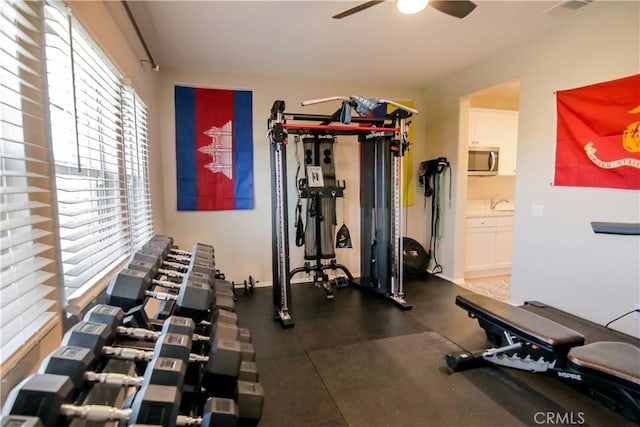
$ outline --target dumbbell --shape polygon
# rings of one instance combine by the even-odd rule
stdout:
[[[194,246],[193,252],[182,252],[189,255],[176,254],[170,242],[166,241],[151,240],[142,248],[160,253],[164,259],[170,260],[178,263],[191,264],[195,262],[215,267],[215,255],[212,246],[210,249],[203,246]]]
[[[148,329],[126,327],[122,326],[126,314],[121,308],[102,304],[98,304],[88,311],[83,318],[84,321],[106,324],[110,333],[106,339],[110,343],[117,335],[141,339],[156,340],[166,333],[174,333],[192,336],[193,341],[209,342],[213,339],[223,339],[227,341],[240,341],[241,364],[237,380],[251,382],[259,382],[259,376],[255,359],[255,351],[250,342],[251,336],[249,331],[238,327],[233,323],[227,323],[219,321],[210,326],[209,336],[195,334],[195,324],[192,319],[176,316],[171,316],[156,325],[162,327],[159,331]],[[234,315],[233,319],[237,319],[233,313],[228,313]],[[220,313],[226,313],[222,309]]]
[[[224,287],[230,287],[226,281],[211,281],[199,280],[201,274],[192,272],[183,275],[180,283],[167,280],[154,279],[154,268],[147,263],[139,261],[131,261],[130,268],[126,268],[113,276],[107,290],[108,304],[118,305],[128,310],[142,303],[147,295],[162,300],[176,300],[174,312],[180,315],[205,320],[209,310],[215,306],[231,311],[235,311],[235,302],[232,290],[225,291]],[[178,290],[179,298],[169,297],[163,292],[156,294],[149,294],[152,285]],[[220,284],[220,291],[210,287],[211,282]]]
[[[73,346],[61,346],[50,353],[41,363],[38,372],[42,374],[53,374],[66,376],[71,379],[74,391],[79,391],[88,383],[102,383],[124,387],[132,386],[137,388],[141,387],[144,383],[164,385],[173,385],[182,389],[186,373],[186,363],[178,358],[158,357],[154,358],[148,363],[143,376],[130,376],[125,374],[109,372],[96,372],[92,370],[97,364],[97,359],[95,355],[90,349]]]
[[[108,304],[119,306],[127,311],[143,303],[147,297],[174,302],[174,313],[181,316],[190,317],[199,321],[210,319],[213,300],[213,294],[211,288],[205,283],[184,281],[180,286],[178,294],[173,294],[148,290],[153,282],[149,274],[139,270],[123,269],[112,277],[106,291]]]
[[[111,341],[115,339],[117,335],[145,340],[150,340],[155,341],[167,333],[173,333],[191,336],[192,341],[200,341],[209,344],[217,339],[223,339],[229,341],[239,341],[239,328],[234,324],[219,322],[210,325],[209,336],[197,334],[195,322],[190,318],[178,316],[171,316],[163,321],[157,322],[156,326],[162,329],[156,330],[134,327],[125,327],[123,324],[125,317],[125,312],[119,307],[109,305],[99,304],[89,310],[82,319],[86,321],[105,324],[108,326],[109,334],[106,341]]]
[[[132,260],[126,268],[147,273],[152,285],[153,284],[167,288],[178,289],[186,283],[206,283],[211,287],[213,294],[213,304],[221,308],[231,311],[235,311],[235,302],[236,298],[232,283],[226,280],[218,279],[206,273],[191,271],[182,272],[160,268],[157,268],[151,263],[138,260]],[[158,273],[173,278],[180,279],[180,282],[175,282],[171,280],[154,279]]]
[[[191,353],[191,341],[189,335],[174,333],[166,333],[158,338],[153,351],[138,350],[133,348],[105,346],[113,334],[110,329],[109,324],[83,321],[77,324],[66,333],[62,341],[63,345],[74,346],[91,349],[97,356],[105,356],[128,360],[152,361],[157,358],[163,357],[176,358],[185,362],[206,362],[205,369],[205,377],[202,384],[207,391],[216,396],[225,397],[237,396],[240,417],[255,420],[257,415],[262,413],[263,397],[263,391],[261,385],[257,383],[258,375],[254,365],[246,364],[242,368],[242,358],[247,358],[243,345],[237,341],[230,341],[218,338],[212,346],[208,356],[203,356]],[[242,370],[243,380],[237,380]],[[251,358],[253,362],[254,353]]]
[[[131,256],[130,261],[141,261],[150,263],[154,265],[156,269],[166,267],[175,271],[182,272],[190,271],[204,274],[215,277],[223,276],[219,272],[215,267],[215,262],[202,260],[198,258],[194,258],[191,262],[187,263],[172,262],[165,259],[162,250],[152,247],[148,247],[138,251]]]
[[[215,262],[215,253],[213,248],[214,247],[198,243],[194,245],[192,251],[181,250],[174,247],[170,241],[165,241],[157,239],[152,239],[144,246],[145,248],[149,247],[160,248],[166,258],[176,259],[179,262],[188,262],[193,258],[199,258],[202,260]]]
[[[156,280],[155,284],[166,287],[177,288],[182,284],[171,280],[176,279],[184,280],[186,275],[186,280],[190,282],[206,282],[210,287],[216,291],[216,295],[229,295],[233,296],[233,290],[227,290],[223,287],[214,288],[217,279],[209,274],[200,272],[193,272],[187,271],[183,272],[162,268],[158,268],[156,264],[138,259],[132,259],[126,267],[128,269],[141,271],[149,274],[150,280]],[[156,279],[160,275],[168,277],[169,280]]]
[[[213,275],[196,271],[179,271],[162,268],[158,268],[154,263],[133,259],[135,260],[130,261],[127,268],[142,271],[148,274],[155,284],[167,287],[178,287],[183,281],[194,282],[200,282],[207,283],[213,290],[216,286],[218,282],[222,291],[229,285],[226,282],[218,279]],[[153,279],[160,275],[168,277],[170,280]],[[175,282],[171,279],[179,279],[181,282]]]
[[[184,272],[163,268],[159,268],[154,272],[168,277],[182,280],[186,275],[189,280],[194,281],[207,282],[213,289],[215,286],[216,280],[215,276],[212,276],[206,273],[199,272],[195,271],[188,271]],[[140,266],[139,264],[134,267],[140,268],[144,268],[149,266]]]
[[[221,309],[216,308],[212,313],[211,321],[204,320],[197,323],[196,327],[199,333],[211,335],[211,329],[216,329],[216,333],[225,338],[232,340],[237,340],[243,343],[251,343],[251,334],[248,329],[238,327],[238,319],[236,313]],[[159,330],[163,327],[164,323],[169,316],[164,319],[149,318],[144,307],[141,305],[127,311],[124,318],[121,322],[125,325],[136,328]],[[111,323],[103,320],[98,323]],[[85,320],[89,320],[85,314]]]
[[[196,425],[222,427],[235,427],[238,423],[238,409],[234,400],[223,398],[208,398],[204,406],[202,417],[197,418],[179,415],[181,395],[178,387],[145,383],[136,394],[129,410],[103,405],[89,405],[79,406],[73,404],[73,384],[68,376],[49,374],[34,374],[21,382],[9,394],[3,410],[3,416],[27,416],[38,417],[45,427],[53,427],[68,424],[68,418],[78,418],[96,422],[119,421],[125,422],[129,425],[139,424],[168,426],[185,425]]]
[[[112,332],[107,324],[93,322],[81,321],[75,325],[63,336],[62,345],[86,348],[92,351],[98,357],[109,357],[127,360],[149,362],[158,357],[166,357],[180,359],[185,363],[196,362],[204,370],[203,385],[211,394],[227,397],[235,393],[242,360],[241,346],[239,342],[217,339],[212,342],[207,356],[191,353],[192,341],[190,335],[167,333],[157,339],[152,350],[143,350],[127,347],[114,347],[106,344],[111,342]]]
[[[212,254],[215,252],[213,246],[206,244],[200,243],[196,243],[193,247],[191,252],[178,249],[174,244],[173,238],[169,236],[159,235],[154,235],[149,241],[148,243],[166,245],[169,247],[171,252],[181,255],[186,256],[190,256],[194,253],[203,252],[207,252]]]
[[[167,333],[190,335],[193,341],[200,341],[208,344],[211,340],[220,339],[227,341],[239,341],[242,360],[238,376],[239,380],[257,382],[259,378],[255,358],[255,351],[250,342],[251,338],[249,331],[242,328],[238,328],[236,324],[219,321],[210,326],[209,336],[195,334],[196,326],[192,319],[176,316],[171,316],[155,326],[161,326],[160,331],[142,328],[135,328],[122,326],[126,314],[121,308],[102,304],[98,304],[86,313],[82,320],[92,322],[106,324],[111,332],[107,340],[110,341],[115,339],[117,335],[121,336],[154,341]]]

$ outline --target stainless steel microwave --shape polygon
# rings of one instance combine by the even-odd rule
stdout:
[[[468,175],[481,176],[487,176],[498,175],[499,157],[499,147],[484,147],[470,146],[468,152]]]

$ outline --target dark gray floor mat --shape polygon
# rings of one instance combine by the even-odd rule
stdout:
[[[526,425],[479,389],[463,375],[445,375],[440,371],[445,353],[460,349],[434,331],[370,341],[332,349],[312,351],[309,355],[324,383],[350,426],[467,426]]]

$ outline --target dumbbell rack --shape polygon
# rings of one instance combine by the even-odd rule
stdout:
[[[61,346],[43,361],[39,373],[27,378],[13,389],[3,407],[3,418],[21,420],[30,416],[40,417],[41,425],[84,425],[81,419],[93,420],[130,419],[146,424],[181,425],[184,421],[190,425],[209,425],[215,419],[215,425],[258,425],[262,412],[263,392],[258,377],[250,331],[238,327],[231,296],[225,292],[225,307],[216,306],[211,308],[217,315],[209,321],[194,323],[192,319],[184,318],[175,324],[180,331],[172,332],[174,314],[167,319],[147,319],[144,307],[136,307],[126,313],[119,307],[97,305],[87,312],[84,319],[65,333]],[[184,364],[177,357],[187,351],[187,369],[174,381],[175,376],[164,377],[166,362],[173,360]],[[172,239],[162,252],[170,250],[183,256],[191,255],[189,266],[195,266],[196,246],[191,253],[175,250]],[[151,409],[151,413],[144,412],[156,405],[170,410],[171,416],[160,419],[151,414],[160,410]],[[161,389],[177,394],[177,399],[165,401],[164,390],[160,401],[153,403]],[[218,374],[216,365],[233,367],[236,362],[236,371]],[[145,257],[151,256],[158,248],[150,242],[146,247]],[[219,272],[214,269],[217,282],[212,278],[211,284],[229,284],[221,280]],[[73,392],[66,385],[55,391],[55,384],[73,384]],[[74,362],[84,364],[71,368],[68,363],[78,357]],[[47,400],[43,393],[56,393]],[[193,324],[188,329],[197,333],[182,331],[189,324]],[[194,338],[200,340],[201,344],[190,344]],[[49,370],[55,360],[56,371]],[[134,376],[142,370],[145,376]],[[203,378],[203,370],[211,376]],[[35,383],[37,389],[30,391]]]

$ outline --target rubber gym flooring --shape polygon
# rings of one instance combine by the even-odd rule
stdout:
[[[469,319],[465,311],[455,305],[455,295],[469,291],[434,276],[423,280],[406,282],[407,301],[413,305],[413,310],[403,311],[384,299],[350,288],[337,289],[334,301],[327,300],[322,290],[311,284],[292,284],[292,312],[296,327],[286,330],[272,320],[272,295],[270,287],[258,288],[246,295],[238,289],[237,311],[241,326],[251,329],[260,379],[266,396],[261,426],[536,426],[540,425],[625,426],[635,424],[596,402],[584,394],[553,378],[504,368],[484,367],[451,375],[445,369],[444,354],[460,349],[475,350],[486,347],[485,335],[475,320]],[[607,336],[606,332],[579,320],[567,318],[567,325],[583,333],[590,343],[589,336]],[[563,313],[533,307],[534,311],[565,324]]]

